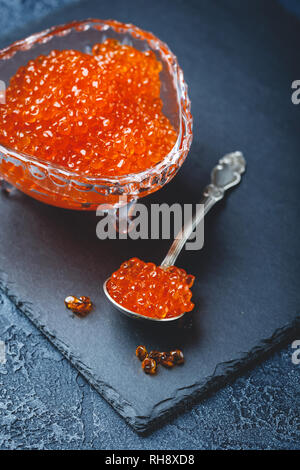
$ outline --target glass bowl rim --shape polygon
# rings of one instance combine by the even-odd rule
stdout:
[[[177,58],[171,51],[166,43],[157,38],[153,33],[144,30],[130,23],[123,23],[115,20],[90,18],[85,20],[75,21],[60,25],[53,26],[20,40],[14,42],[5,48],[0,49],[0,60],[8,60],[18,52],[24,50],[29,50],[33,46],[39,43],[43,44],[49,41],[55,36],[63,36],[70,33],[73,29],[79,32],[92,28],[100,30],[114,29],[117,33],[129,33],[135,38],[145,40],[154,49],[159,50],[162,56],[170,66],[173,72],[174,85],[178,100],[180,124],[178,136],[176,142],[170,152],[159,162],[153,166],[140,172],[116,176],[98,175],[90,176],[71,171],[58,164],[53,163],[38,157],[14,149],[0,143],[0,153],[7,152],[28,163],[33,163],[45,169],[57,171],[65,177],[81,179],[88,183],[94,183],[99,182],[106,184],[121,186],[144,181],[147,178],[160,174],[176,163],[184,151],[188,152],[191,144],[193,119],[191,113],[191,103],[188,94],[188,87],[184,80],[183,72],[178,63]]]

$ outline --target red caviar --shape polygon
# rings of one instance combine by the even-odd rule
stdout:
[[[88,315],[91,311],[93,307],[93,305],[89,297],[85,296],[82,296],[78,298],[72,295],[70,295],[65,298],[65,304],[68,309],[72,310],[72,312],[81,317],[84,317]]]
[[[47,56],[42,55],[20,68],[12,78],[6,92],[6,105],[0,106],[0,142],[13,148],[59,165],[84,176],[118,176],[142,171],[153,166],[169,153],[175,143],[177,135],[169,120],[163,115],[160,94],[160,81],[159,76],[162,66],[152,51],[141,52],[131,46],[123,45],[112,39],[108,39],[103,43],[94,45],[92,55],[74,50],[53,51]]]
[[[136,258],[133,258],[128,261],[124,262],[117,271],[113,273],[107,284],[107,288],[110,295],[114,300],[124,307],[145,316],[157,318],[170,318],[178,316],[193,309],[194,305],[191,301],[192,293],[190,289],[194,283],[195,277],[187,274],[185,270],[173,266],[166,268],[157,266],[153,263],[147,263]]]

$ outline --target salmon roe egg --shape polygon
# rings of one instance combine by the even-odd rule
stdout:
[[[162,111],[162,101],[160,97],[160,81],[159,74],[162,68],[153,51],[142,52],[128,45],[122,45],[114,39],[108,39],[103,43],[94,45],[91,54],[73,50],[54,50],[46,56],[42,55],[22,66],[12,78],[6,92],[6,104],[0,106],[0,143],[58,165],[84,176],[117,176],[140,172],[152,167],[159,162],[170,152],[176,141],[178,135]]]
[[[128,261],[124,262],[117,271],[113,273],[107,284],[107,289],[110,295],[117,303],[130,310],[145,316],[156,318],[170,318],[178,316],[193,309],[194,305],[191,301],[192,293],[190,289],[194,283],[195,277],[187,274],[185,270],[172,266],[165,268],[157,266],[153,263],[147,263],[136,258],[133,258]]]
[[[65,297],[65,306],[78,316],[83,317],[87,316],[91,311],[93,307],[93,305],[89,297],[85,296],[82,296],[78,298],[72,295]]]

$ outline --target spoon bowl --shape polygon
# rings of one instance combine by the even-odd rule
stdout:
[[[107,282],[111,279],[109,278],[104,282],[103,287],[103,289],[106,296],[116,309],[117,309],[122,313],[131,318],[139,320],[151,321],[160,322],[166,322],[175,321],[183,317],[186,313],[186,312],[178,316],[169,318],[161,318],[149,317],[132,311],[124,307],[116,302],[110,295],[107,289]]]

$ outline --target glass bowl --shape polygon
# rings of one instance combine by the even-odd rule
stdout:
[[[132,25],[110,20],[89,19],[51,28],[14,43],[0,52],[0,79],[8,86],[11,76],[15,74],[19,67],[42,54],[47,55],[52,50],[74,49],[89,53],[95,43],[103,42],[108,38],[115,38],[122,44],[130,45],[141,51],[153,50],[163,66],[160,76],[161,82],[161,97],[163,104],[163,111],[178,133],[178,138],[172,150],[157,164],[151,168],[141,172],[118,177],[84,176],[43,160],[37,155],[29,155],[12,149],[0,144],[0,177],[28,195],[45,203],[69,209],[86,210],[95,210],[100,204],[107,209],[116,208],[149,194],[159,189],[171,180],[180,168],[186,157],[192,141],[192,117],[190,111],[190,103],[183,75],[176,58],[166,45],[153,35]]]

